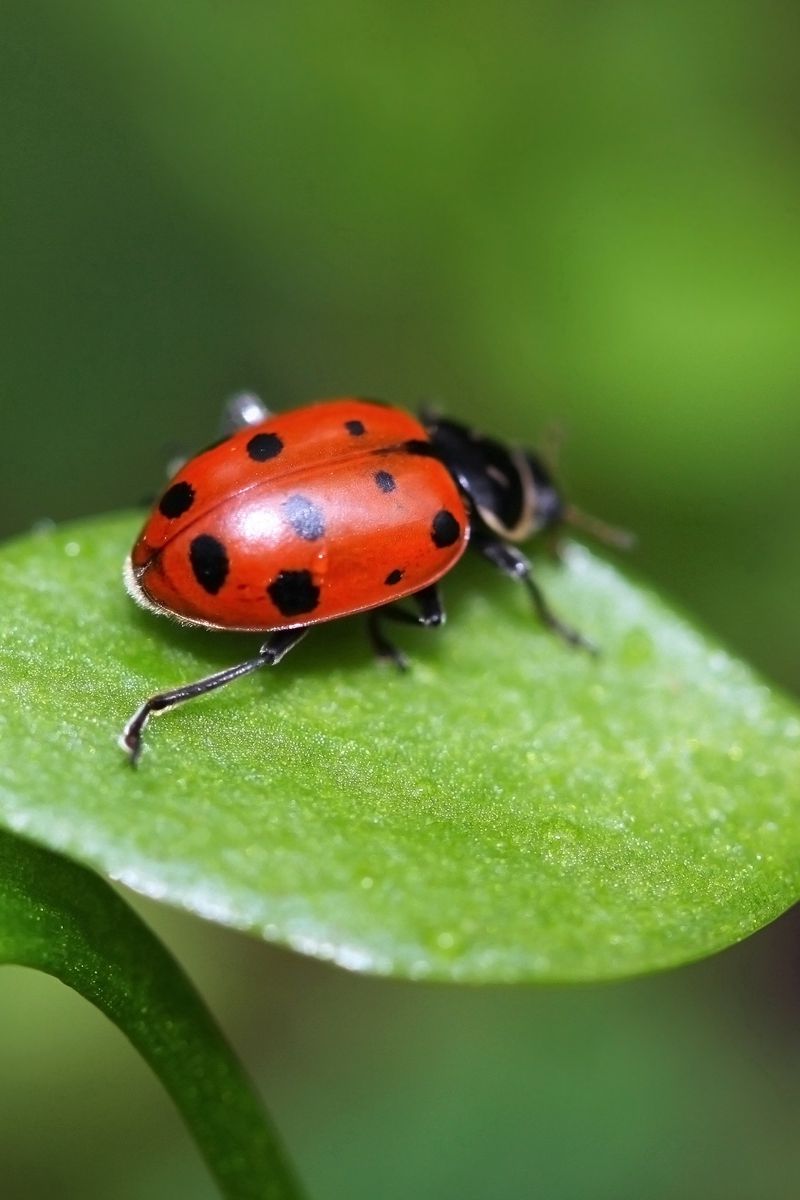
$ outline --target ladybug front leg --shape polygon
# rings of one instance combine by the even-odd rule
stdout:
[[[225,439],[242,429],[255,425],[267,420],[271,415],[270,411],[255,393],[242,391],[229,396],[224,403],[220,420],[220,433]],[[167,462],[166,471],[167,477],[170,481],[191,457],[184,447],[177,446],[171,449]]]
[[[142,735],[151,716],[159,714],[183,702],[205,694],[264,666],[276,665],[306,634],[308,627],[276,631],[261,648],[257,656],[202,679],[167,692],[156,694],[144,702],[126,726],[118,744],[128,753],[131,765],[135,766],[140,756]]]
[[[472,544],[485,558],[506,575],[523,583],[533,602],[540,620],[551,630],[570,644],[596,654],[598,649],[579,632],[564,623],[560,619],[550,608],[540,588],[533,578],[531,565],[528,559],[514,547],[499,540],[487,538],[473,538]]]
[[[241,391],[230,396],[225,402],[222,413],[221,422],[221,431],[226,436],[248,427],[259,424],[268,419],[271,415],[270,411],[257,394],[246,391]]]
[[[377,657],[382,661],[391,662],[401,670],[407,670],[409,665],[407,656],[388,639],[381,628],[381,620],[387,620],[429,628],[441,626],[447,618],[436,585],[431,585],[410,597],[420,608],[420,614],[410,613],[403,609],[388,606],[367,615],[367,624],[370,640]]]

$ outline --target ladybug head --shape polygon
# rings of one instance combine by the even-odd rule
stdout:
[[[563,525],[569,525],[606,544],[625,549],[631,546],[633,539],[627,532],[613,528],[583,512],[565,500],[549,469],[536,453],[505,445],[462,424],[430,413],[423,413],[422,420],[439,458],[448,469],[469,501],[472,513],[473,533],[493,535],[512,542],[522,542],[538,533]]]
[[[451,473],[470,502],[473,518],[473,533],[480,533],[481,529],[510,541],[522,541],[563,521],[564,506],[558,489],[549,471],[536,455],[501,443],[452,420],[424,415],[423,422],[440,459]]]

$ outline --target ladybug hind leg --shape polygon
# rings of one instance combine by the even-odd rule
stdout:
[[[120,738],[120,746],[128,755],[132,767],[137,764],[142,749],[142,736],[151,716],[157,715],[186,701],[201,696],[260,668],[277,664],[306,634],[308,627],[276,631],[261,648],[257,656],[199,680],[166,692],[156,694],[144,702],[127,724]]]
[[[444,623],[446,616],[436,584],[432,585],[415,594],[410,598],[418,605],[420,610],[418,614],[411,613],[404,609],[391,606],[372,611],[367,614],[367,628],[371,644],[376,655],[380,661],[393,663],[399,670],[407,670],[409,665],[407,656],[387,638],[382,628],[382,622],[388,620],[404,624],[432,628],[440,626]]]
[[[597,647],[578,631],[563,622],[551,609],[541,589],[534,579],[530,562],[519,550],[498,539],[479,539],[473,538],[472,545],[491,563],[504,574],[522,583],[530,596],[538,616],[545,626],[571,645],[581,648],[593,654],[598,654]]]

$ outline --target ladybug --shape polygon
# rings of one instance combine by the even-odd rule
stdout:
[[[363,612],[376,655],[405,669],[406,659],[383,631],[387,620],[436,628],[446,620],[437,585],[470,546],[503,573],[524,584],[542,621],[571,644],[592,647],[552,612],[531,573],[531,565],[515,544],[565,523],[581,526],[606,541],[621,542],[623,537],[564,503],[547,469],[535,454],[501,444],[457,422],[426,413],[419,418],[371,399],[345,398],[328,400],[272,416],[256,398],[244,392],[228,403],[227,436],[185,463],[171,480],[142,529],[124,566],[125,585],[133,600],[150,611],[210,629],[269,633],[256,656],[205,678],[148,698],[127,724],[120,742],[135,765],[148,718],[265,666],[277,664],[318,623]],[[395,604],[408,597],[416,612]]]

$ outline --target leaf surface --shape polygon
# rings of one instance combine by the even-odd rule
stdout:
[[[570,650],[539,627],[522,592],[480,563],[461,565],[444,583],[450,621],[445,631],[398,631],[413,667],[404,677],[372,662],[359,619],[319,628],[285,661],[152,722],[139,770],[130,770],[115,742],[123,724],[145,696],[251,656],[259,638],[185,629],[136,609],[121,588],[121,564],[141,519],[124,513],[29,536],[0,551],[0,592],[7,598],[0,648],[6,703],[0,713],[0,818],[9,828],[95,867],[142,893],[353,969],[394,975],[468,981],[591,980],[651,971],[710,953],[762,926],[792,903],[800,890],[800,722],[795,708],[649,592],[579,546],[570,546],[565,565],[539,564],[539,578],[556,611],[602,646],[599,659]]]

